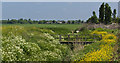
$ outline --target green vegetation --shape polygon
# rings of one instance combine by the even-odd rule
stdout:
[[[117,34],[118,30],[116,29],[110,30],[112,29],[104,29],[100,28],[94,29],[88,29],[82,25],[76,24],[78,25],[71,24],[67,25],[59,24],[58,25],[54,24],[48,24],[50,25],[45,24],[41,24],[35,25],[36,24],[31,25],[27,24],[23,25],[19,24],[20,25],[13,24],[15,25],[2,25],[2,27],[0,29],[2,28],[2,39],[1,37],[2,43],[2,49],[0,51],[2,51],[2,60],[5,61],[71,61],[80,60],[88,53],[102,49],[100,45],[104,45],[107,43],[103,42],[98,42],[99,40],[95,43],[83,45],[81,44],[82,45],[73,44],[74,48],[73,50],[69,49],[71,48],[71,45],[60,44],[58,39],[55,38],[57,37],[53,35],[60,34],[72,34],[71,30],[74,31],[79,29],[79,27],[83,27],[81,28],[81,32],[75,33],[74,33],[75,35],[79,34],[82,36],[79,36],[85,38],[84,34],[87,34],[87,38],[93,38],[92,34],[90,34],[94,32],[92,31],[98,31],[103,33],[104,31],[108,33],[110,33]],[[111,36],[107,38],[109,39],[113,39],[115,38]],[[113,48],[115,44],[112,44],[112,46]],[[92,41],[94,40],[90,40],[88,39],[88,41]],[[82,46],[85,48],[80,48]],[[70,37],[73,38],[75,37]],[[98,37],[97,35],[96,37]],[[65,38],[64,40],[66,40]],[[115,60],[117,60],[116,58]],[[76,47],[77,46],[79,47]]]
[[[93,11],[93,16],[86,21],[89,23],[97,23],[95,24],[99,23],[98,19],[96,15],[95,11]]]
[[[107,25],[107,24],[116,23],[120,23],[120,18],[116,18],[116,13],[117,15],[116,10],[115,8],[112,13],[111,8],[108,3],[104,4],[106,3],[102,3],[99,9],[99,18],[96,17],[95,12],[94,10],[93,12],[93,16],[89,18],[86,22],[89,23],[97,23],[95,24],[103,23]]]
[[[38,27],[31,27],[15,26],[3,26],[2,29],[2,39],[1,37],[2,43],[2,57],[3,61],[60,61],[67,57],[68,53],[67,53],[69,50],[69,48],[65,45],[60,44],[59,41],[49,34],[56,34],[51,30],[45,29],[41,29]]]
[[[104,4],[103,2],[99,9],[99,22],[103,23],[104,21],[104,13],[105,15],[104,10]]]
[[[118,33],[119,30],[117,29],[119,25],[113,24],[110,23],[120,23],[120,18],[116,18],[116,9],[113,10],[113,12],[112,14],[111,8],[108,3],[102,3],[102,4],[99,9],[99,17],[98,19],[94,10],[93,12],[93,16],[90,17],[86,22],[79,20],[70,20],[66,21],[62,20],[63,21],[47,20],[40,20],[22,19],[22,18],[17,20],[15,19],[2,20],[2,24],[3,24],[0,28],[1,31],[2,29],[2,36],[0,36],[2,47],[0,50],[0,52],[2,55],[2,60],[5,61],[116,61],[120,60],[118,54],[120,54],[120,37],[117,37]],[[71,41],[85,42],[87,41],[91,42],[95,41],[94,43],[90,44],[73,44],[75,43],[69,44],[60,44],[60,42],[58,38],[59,35],[61,35],[63,41]],[[71,39],[69,40],[67,36],[71,35],[70,37]],[[89,23],[95,23],[95,25],[93,24],[91,25],[87,23]],[[79,37],[81,39],[76,39]],[[104,24],[99,24],[102,23]],[[112,25],[107,25],[110,24]],[[118,38],[118,43],[117,41]],[[113,18],[112,16],[113,14]]]
[[[106,3],[105,6],[105,19],[104,23],[107,24],[111,23],[112,19],[111,21],[112,10],[111,12],[111,6],[110,8],[109,4]]]
[[[18,19],[14,19],[2,20],[2,24],[79,24],[84,23],[84,21],[78,20],[70,20],[66,21],[62,20],[56,20],[58,21],[54,20],[37,20],[25,19],[21,18],[21,19],[16,20]]]
[[[72,31],[74,31],[76,29],[81,27],[82,26],[84,25],[82,24],[4,24],[1,26],[17,26],[15,25],[20,26],[22,26],[30,28],[31,27],[37,27],[43,29],[48,29],[53,31],[54,32],[56,33],[54,34],[65,34],[72,33]]]

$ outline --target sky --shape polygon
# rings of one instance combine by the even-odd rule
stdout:
[[[75,20],[77,19],[86,20],[90,17],[92,16],[92,12],[95,11],[97,16],[99,16],[99,8],[102,3],[103,2],[14,2],[16,1],[12,2],[6,2],[9,0],[4,0],[4,2],[2,2],[2,19],[18,19],[22,18],[29,19],[29,18],[35,20],[45,20],[43,19],[48,20],[71,20],[75,19]],[[108,2],[111,7],[112,11],[114,9],[118,10],[118,3],[116,2]]]
[[[116,2],[120,1],[120,0],[0,0],[3,2]]]

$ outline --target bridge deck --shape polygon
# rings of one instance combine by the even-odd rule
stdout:
[[[82,42],[74,41],[60,41],[61,44],[87,44],[94,43],[94,41],[80,41]]]

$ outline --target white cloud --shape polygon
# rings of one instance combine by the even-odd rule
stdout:
[[[120,0],[2,0],[2,2],[116,2],[120,1]]]

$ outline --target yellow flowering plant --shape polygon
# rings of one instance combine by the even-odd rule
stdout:
[[[113,46],[117,41],[117,37],[113,34],[108,33],[103,31],[98,31],[96,30],[91,33],[92,34],[99,34],[97,35],[101,34],[102,36],[102,40],[99,42],[104,42],[105,44],[104,45],[100,45],[100,49],[96,50],[98,51],[94,50],[91,52],[89,52],[86,54],[85,55],[83,58],[82,57],[80,61],[111,61],[111,59],[113,56]]]

